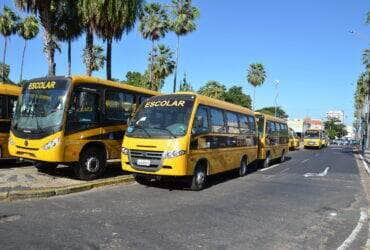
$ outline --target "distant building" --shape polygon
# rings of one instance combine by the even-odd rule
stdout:
[[[287,123],[288,127],[292,128],[296,133],[302,133],[303,131],[303,119],[288,119]]]
[[[327,121],[328,120],[337,119],[340,123],[344,123],[344,111],[328,111],[326,114]]]
[[[355,130],[353,126],[349,125],[346,126],[347,135],[345,137],[349,139],[355,139]]]
[[[320,119],[313,119],[308,117],[304,119],[304,131],[306,131],[308,129],[315,129],[324,130],[324,128],[323,121]]]

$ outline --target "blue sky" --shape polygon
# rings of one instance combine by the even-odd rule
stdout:
[[[198,30],[182,39],[179,69],[179,79],[186,72],[190,82],[197,90],[209,80],[217,80],[229,87],[234,85],[242,86],[246,93],[252,95],[253,90],[246,80],[246,71],[249,63],[260,62],[266,66],[268,77],[264,85],[258,88],[256,94],[256,107],[273,106],[275,97],[274,80],[280,80],[278,104],[287,111],[291,118],[301,118],[307,115],[316,118],[323,118],[326,111],[334,109],[345,110],[347,124],[353,121],[353,94],[357,77],[364,68],[361,62],[362,50],[369,46],[370,35],[369,26],[365,25],[366,12],[370,10],[368,0],[308,0],[304,1],[288,0],[277,1],[273,0],[261,0],[257,1],[237,0],[230,1],[222,0],[192,1],[201,9],[201,16],[198,22]],[[143,40],[136,28],[113,46],[112,74],[114,78],[123,79],[127,71],[144,71],[147,64],[147,57],[150,47],[150,41]],[[43,54],[42,31],[38,37],[30,42],[25,61],[24,75],[27,79],[47,74],[47,64]],[[7,63],[11,65],[11,79],[18,80],[23,42],[18,36],[12,36],[7,53]],[[73,43],[73,74],[81,74],[85,72],[81,57],[85,36]],[[66,75],[66,46],[62,43],[62,53],[56,55],[57,75]],[[176,41],[173,34],[168,34],[161,42],[175,48]],[[171,92],[173,76],[168,76],[163,92]],[[349,34],[347,30],[355,30],[362,34],[362,39]],[[14,8],[12,0],[0,0],[1,7],[4,3]],[[105,70],[93,74],[105,78]],[[3,39],[0,43],[0,51],[3,52]]]

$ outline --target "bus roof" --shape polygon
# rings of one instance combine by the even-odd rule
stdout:
[[[16,85],[0,82],[0,94],[7,95],[11,95],[16,96],[20,95],[21,91],[21,87]]]
[[[30,81],[42,81],[46,79],[54,80],[63,79],[68,79],[68,78],[72,80],[72,84],[76,83],[97,84],[101,84],[107,86],[113,87],[130,90],[134,92],[138,92],[150,95],[160,95],[160,93],[158,92],[143,88],[134,86],[128,84],[116,82],[115,81],[107,80],[95,77],[93,77],[82,75],[75,75],[70,77],[64,76],[45,77],[37,78],[29,80]]]
[[[236,112],[246,113],[251,114],[253,115],[253,111],[245,107],[244,107],[234,104],[224,101],[202,95],[192,92],[178,92],[174,94],[188,95],[192,95],[194,96],[203,104],[214,107],[218,107],[224,109]]]
[[[277,117],[274,117],[274,116],[259,112],[255,112],[256,115],[261,115],[263,116],[268,120],[276,122],[285,123],[287,122],[286,119],[281,118]]]

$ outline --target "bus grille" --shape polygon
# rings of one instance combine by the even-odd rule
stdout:
[[[163,152],[159,151],[150,151],[134,150],[130,150],[129,156],[130,164],[133,168],[140,170],[149,171],[156,171],[162,167],[162,160]],[[139,159],[140,160],[148,160],[150,161],[150,165],[146,166],[140,165],[137,164]]]

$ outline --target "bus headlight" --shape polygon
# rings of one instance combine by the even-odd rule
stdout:
[[[163,158],[173,158],[186,154],[186,151],[184,150],[175,150],[171,151],[165,151],[163,154]]]
[[[122,147],[122,154],[124,155],[128,155],[129,153],[129,149],[128,149],[124,147]]]
[[[44,145],[42,147],[42,149],[47,150],[48,150],[54,147],[60,143],[60,137],[59,137],[55,139],[51,141],[50,141]]]
[[[14,145],[15,144],[13,138],[11,137],[10,136],[8,141],[9,145]]]

